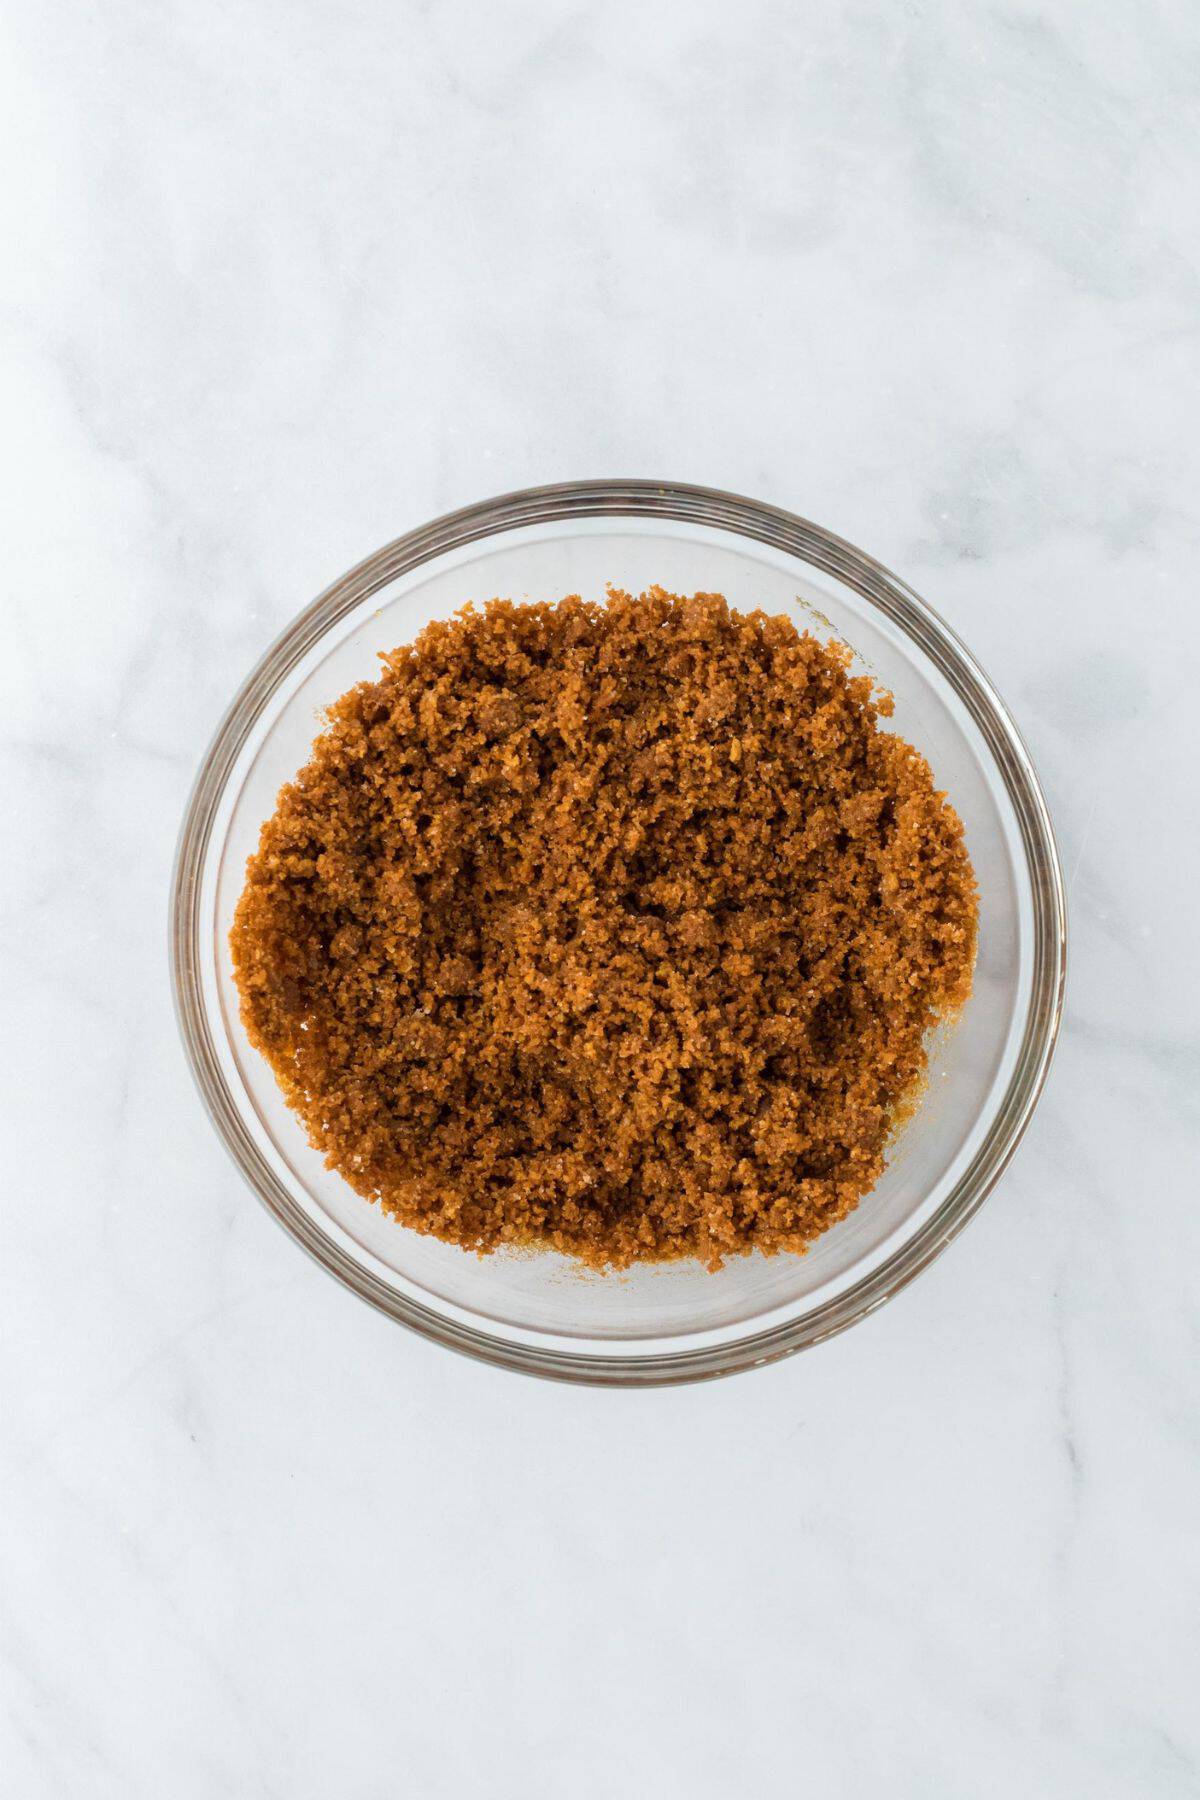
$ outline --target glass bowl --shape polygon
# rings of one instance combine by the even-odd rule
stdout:
[[[398,538],[335,583],[290,624],[237,693],[206,755],[187,808],[177,855],[172,905],[174,987],[181,1032],[200,1092],[220,1136],[254,1191],[298,1242],[364,1300],[435,1341],[503,1366],[551,1377],[615,1385],[668,1383],[724,1374],[772,1360],[817,1342],[867,1315],[925,1268],[976,1211],[1011,1157],[1044,1083],[1060,1017],[1065,967],[1065,902],[1060,866],[1042,793],[1012,718],[973,658],[928,606],[870,557],[799,517],[728,493],[692,487],[616,481],[567,484],[515,493],[459,511]],[[655,583],[675,592],[721,591],[737,609],[789,613],[800,627],[847,642],[860,665],[896,697],[892,727],[922,750],[962,818],[980,889],[979,949],[973,996],[955,1023],[933,1034],[926,1092],[891,1146],[886,1174],[856,1210],[800,1256],[742,1257],[715,1274],[690,1261],[596,1275],[555,1254],[525,1251],[480,1257],[405,1229],[360,1198],[314,1152],[240,1025],[227,938],[246,863],[281,786],[306,761],[325,706],[356,682],[378,674],[377,658],[470,599],[602,598],[609,582],[636,593]]]

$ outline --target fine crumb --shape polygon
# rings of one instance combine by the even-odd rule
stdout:
[[[713,1266],[748,1250],[798,1252],[853,1208],[880,1177],[888,1135],[925,1070],[925,1032],[968,997],[974,956],[977,892],[959,821],[915,749],[876,723],[892,705],[850,672],[850,652],[799,633],[787,618],[735,612],[719,594],[676,597],[656,588],[638,598],[612,590],[607,603],[491,604],[433,624],[333,706],[308,763],[282,792],[249,866],[230,938],[244,1024],[329,1167],[407,1226],[481,1253],[513,1245],[555,1248],[600,1269],[687,1255]]]

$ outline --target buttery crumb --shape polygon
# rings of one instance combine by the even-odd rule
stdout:
[[[481,1253],[512,1245],[550,1247],[599,1268],[691,1256],[711,1267],[749,1250],[800,1252],[865,1196],[881,1174],[888,1135],[925,1071],[924,1034],[969,994],[976,936],[976,888],[959,821],[915,749],[878,725],[892,701],[850,670],[850,653],[760,612],[739,615],[716,593],[677,597],[656,588],[637,598],[613,589],[607,602],[469,607],[383,658],[383,675],[346,693],[262,832],[230,934],[243,1023],[329,1167],[407,1226]]]

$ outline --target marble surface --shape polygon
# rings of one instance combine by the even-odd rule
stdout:
[[[1188,0],[784,5],[179,0],[5,1],[0,86],[5,541],[3,694],[4,1252],[0,1260],[0,1790],[15,1798],[674,1796],[1173,1797],[1200,1793],[1197,884],[1197,388],[1200,17]],[[1046,784],[1071,886],[1073,961],[1068,1017],[1049,1090],[1015,1164],[975,1224],[907,1294],[837,1341],[774,1369],[697,1389],[627,1396],[546,1386],[456,1360],[378,1318],[309,1264],[241,1187],[202,1115],[177,1045],[166,978],[166,894],[176,829],[196,762],[230,692],[274,633],[318,588],[389,537],[447,508],[530,482],[618,473],[710,482],[795,508],[865,546],[922,590],[970,643],[1018,714]]]

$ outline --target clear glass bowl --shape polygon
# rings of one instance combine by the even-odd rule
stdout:
[[[250,1185],[297,1241],[357,1294],[433,1340],[501,1365],[547,1376],[616,1385],[666,1383],[724,1374],[790,1354],[863,1318],[926,1266],[975,1212],[1008,1162],[1041,1091],[1059,1023],[1065,970],[1065,906],[1061,872],[1047,812],[1031,763],[1007,710],[967,650],[915,594],[868,556],[797,516],[716,490],[623,481],[569,484],[511,494],[441,518],[382,549],[329,588],[286,629],[236,695],[203,762],[183,823],[173,890],[173,973],[181,1032],[200,1091],[218,1132]],[[720,590],[735,607],[789,613],[800,626],[849,643],[863,668],[895,695],[894,729],[920,747],[963,820],[982,898],[975,992],[957,1022],[933,1036],[927,1092],[893,1144],[885,1176],[855,1212],[804,1255],[736,1259],[716,1274],[691,1261],[599,1276],[555,1254],[524,1251],[482,1258],[404,1229],[353,1193],[310,1147],[240,1025],[227,938],[246,863],[281,786],[306,761],[325,704],[378,670],[377,654],[410,641],[426,621],[448,615],[468,599],[602,597],[609,582],[638,593],[655,582],[673,591]]]

